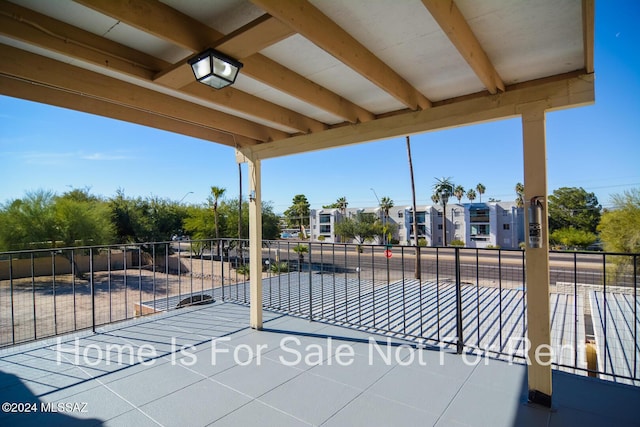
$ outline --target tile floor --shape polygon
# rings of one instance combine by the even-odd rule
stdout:
[[[265,311],[263,332],[248,328],[248,306],[220,302],[210,305],[178,310],[102,328],[96,334],[84,332],[0,351],[0,401],[16,403],[10,409],[32,410],[28,413],[0,412],[0,425],[41,426],[304,426],[313,425],[336,426],[565,426],[640,425],[640,388],[554,371],[553,407],[548,409],[526,403],[526,366],[492,359],[460,356],[446,349],[412,347],[402,340],[373,335],[365,332]]]

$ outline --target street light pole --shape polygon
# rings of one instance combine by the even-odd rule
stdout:
[[[417,215],[417,210],[416,197],[414,176],[410,143],[410,136],[406,135],[406,145],[408,157],[408,162],[411,181],[412,198],[413,216],[413,224],[415,239],[415,251],[416,255],[415,270],[415,279],[421,279],[421,270],[420,247],[418,243]],[[410,241],[410,237],[406,240]]]
[[[377,199],[379,208],[382,209],[381,203],[376,192],[373,188],[370,188],[376,198]],[[383,231],[385,226],[386,220],[385,222],[386,216],[383,211],[382,219]],[[386,244],[386,233],[387,232],[383,233],[383,244]]]
[[[192,191],[187,192],[183,197],[182,197],[178,203],[179,204],[181,204],[184,199],[190,194],[191,194],[195,193]]]

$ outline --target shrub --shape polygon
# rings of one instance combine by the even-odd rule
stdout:
[[[285,273],[289,271],[289,267],[288,262],[284,262],[274,263],[270,265],[270,269],[272,273]]]
[[[449,244],[450,246],[454,246],[463,247],[465,246],[465,244],[462,240],[456,239],[457,240],[452,240]]]
[[[319,235],[321,236],[318,236],[317,240],[321,242],[325,241],[326,237],[323,235]]]
[[[561,228],[563,229],[558,229],[551,233],[550,238],[551,244],[560,245],[564,248],[571,249],[577,249],[575,248],[583,249],[594,243],[597,239],[596,235],[587,231],[570,228]]]
[[[424,238],[419,238],[418,241],[418,246],[424,247],[427,246],[427,240]]]
[[[250,274],[250,269],[249,264],[245,264],[241,265],[236,268],[236,272],[243,275],[247,278],[249,278]]]

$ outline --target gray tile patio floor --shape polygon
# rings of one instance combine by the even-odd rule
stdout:
[[[551,410],[526,403],[526,366],[483,357],[475,364],[445,349],[408,347],[405,342],[337,326],[265,311],[264,331],[248,329],[248,308],[240,304],[219,303],[179,310],[102,328],[95,334],[86,332],[0,351],[0,402],[28,403],[32,413],[0,413],[0,425],[200,426],[303,426],[307,425],[358,426],[432,425],[439,426],[567,426],[640,425],[640,388],[554,371],[554,404]],[[59,409],[58,413],[44,413],[46,407]],[[25,405],[14,405],[13,409],[24,409]]]

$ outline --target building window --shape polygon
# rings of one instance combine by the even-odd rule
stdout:
[[[489,222],[489,209],[487,208],[476,208],[478,209],[474,209],[470,210],[470,222],[475,223],[485,222]]]
[[[331,232],[331,225],[320,225],[320,233],[323,234],[330,234]]]
[[[503,230],[510,230],[510,224],[506,223],[504,224],[503,225]]]
[[[438,210],[437,215],[438,217],[442,217],[443,216],[443,212],[439,211]]]
[[[455,230],[459,230],[460,228],[460,224],[459,222],[455,222]]]
[[[398,218],[403,218],[403,211],[398,211],[398,212],[397,214]]]
[[[331,222],[331,215],[329,214],[321,214],[319,220],[320,224],[327,224]]]
[[[503,212],[503,216],[509,216],[509,212],[505,210]]]
[[[438,224],[437,226],[438,230],[442,230],[443,229],[443,225],[442,224]]]
[[[425,223],[426,221],[426,212],[422,211],[418,211],[416,217],[417,223]],[[413,214],[411,214],[410,219],[412,223],[413,221]]]
[[[426,226],[423,224],[419,224],[418,227],[418,236],[426,236]],[[413,236],[414,236],[414,231],[413,224],[410,229],[410,235]]]
[[[488,224],[472,224],[471,227],[471,234],[472,236],[485,235],[489,235],[490,233],[490,225]]]

